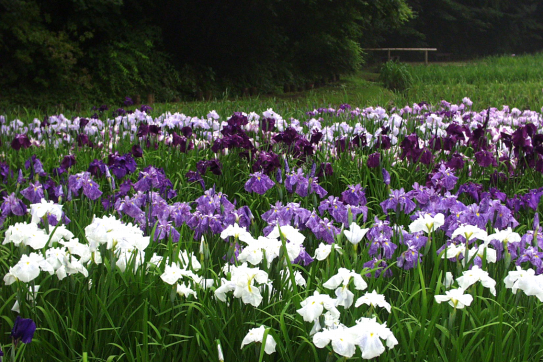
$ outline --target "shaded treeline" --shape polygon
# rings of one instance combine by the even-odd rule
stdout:
[[[0,97],[4,101],[31,105],[38,101],[47,104],[106,101],[141,94],[143,101],[148,93],[153,93],[157,101],[213,95],[219,96],[226,92],[239,95],[249,91],[267,92],[286,86],[294,89],[332,79],[338,75],[355,71],[362,62],[361,40],[366,37],[371,38],[386,28],[399,25],[410,17],[411,13],[404,0],[379,0],[366,3],[360,0],[331,1],[327,0],[261,0],[205,1],[183,0],[0,0]]]
[[[382,34],[381,45],[395,47],[436,47],[440,53],[449,53],[451,59],[470,58],[478,56],[500,54],[514,54],[543,51],[543,3],[538,0],[482,0],[478,1],[466,0],[406,0],[414,13],[414,18],[395,30]]]

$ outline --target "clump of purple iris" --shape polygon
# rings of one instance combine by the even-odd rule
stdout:
[[[316,168],[316,164],[313,165],[308,177],[305,176],[302,169],[300,168],[295,172],[290,170],[288,164],[285,159],[286,176],[284,184],[286,189],[290,193],[294,192],[300,196],[305,198],[308,194],[315,193],[322,198],[327,195],[328,192],[318,184],[318,179],[315,175]],[[293,190],[295,185],[295,191]]]
[[[36,155],[32,155],[32,157],[26,160],[25,163],[25,169],[30,169],[30,179],[34,178],[35,173],[36,174],[40,176],[47,176],[47,175],[44,170],[43,165]]]
[[[89,172],[83,172],[75,175],[71,175],[68,179],[68,189],[72,195],[78,196],[79,190],[83,188],[83,194],[91,200],[95,200],[101,196],[102,194],[97,183],[93,181]]]
[[[110,172],[116,177],[120,179],[124,177],[128,174],[135,172],[137,168],[137,165],[134,159],[130,153],[127,153],[121,156],[117,151],[115,153],[108,155],[108,162],[107,164]]]
[[[272,188],[275,184],[267,175],[260,172],[256,172],[250,175],[250,179],[246,182],[244,187],[247,192],[255,192],[262,195]]]
[[[392,190],[388,199],[380,203],[384,213],[388,215],[388,210],[391,210],[395,212],[403,211],[405,214],[409,214],[416,208],[416,204],[412,201],[410,193],[406,193],[404,189],[402,188],[398,190]]]
[[[431,181],[434,187],[438,190],[442,188],[449,191],[453,190],[459,178],[455,176],[452,170],[443,164],[441,164],[439,170],[431,177]]]
[[[131,97],[127,96],[126,96],[124,101],[123,104],[126,107],[133,105],[134,105],[134,103]]]
[[[212,159],[210,160],[202,160],[197,162],[196,166],[197,170],[202,176],[206,173],[208,169],[215,175],[222,175],[222,166],[221,162],[217,159]]]
[[[16,197],[15,193],[13,193],[8,196],[4,196],[4,201],[1,207],[2,217],[6,217],[12,214],[18,216],[22,216],[26,214],[27,210],[26,206],[22,200]]]
[[[167,178],[162,168],[156,168],[152,166],[147,166],[144,170],[140,172],[139,179],[133,186],[134,190],[142,192],[147,192],[154,188],[159,190],[160,194],[164,197],[169,199],[176,196],[177,194],[175,190],[173,190],[173,185],[171,181]]]

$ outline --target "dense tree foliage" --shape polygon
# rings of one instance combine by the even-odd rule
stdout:
[[[196,95],[213,91],[217,94],[226,90],[239,94],[251,87],[266,92],[284,84],[296,86],[355,71],[362,62],[361,41],[374,36],[384,29],[399,25],[410,17],[411,13],[404,0],[378,0],[367,3],[361,0],[332,1],[328,0],[261,0],[257,1],[237,0],[228,1],[156,0],[0,0],[0,98],[28,104],[37,99],[53,103],[118,99],[127,95],[155,93],[157,100],[170,100],[177,97]]]
[[[538,0],[483,0],[479,1],[463,0],[406,0],[415,13],[415,18],[405,24],[396,30],[382,36],[387,39],[381,44],[396,47],[407,47],[424,46],[437,47],[439,52],[446,53],[451,53],[458,57],[470,57],[494,54],[534,52],[543,50],[543,3]]]
[[[31,104],[35,102],[50,104],[118,100],[130,95],[153,93],[159,101],[223,93],[240,94],[257,88],[260,92],[272,91],[284,85],[293,88],[317,83],[356,71],[363,61],[363,47],[386,46],[437,46],[440,51],[466,55],[536,51],[542,47],[543,7],[537,0],[488,0],[476,2],[465,0],[288,0],[205,0],[0,0],[0,102]]]

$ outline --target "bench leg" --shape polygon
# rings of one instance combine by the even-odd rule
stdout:
[[[425,65],[428,65],[428,51],[425,51]]]

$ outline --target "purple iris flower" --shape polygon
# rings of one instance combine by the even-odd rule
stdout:
[[[388,171],[384,168],[382,170],[383,181],[386,185],[390,185],[391,177]]]
[[[357,206],[361,205],[363,206],[367,204],[367,200],[365,196],[365,189],[359,184],[355,185],[349,185],[347,190],[341,193],[342,198],[341,198],[343,202],[350,205]]]
[[[36,330],[36,326],[35,322],[31,319],[27,319],[17,316],[11,332],[12,341],[15,346],[21,341],[26,344],[30,343],[33,337]]]
[[[75,165],[76,164],[75,155],[66,155],[61,162],[61,167],[66,170]]]
[[[0,162],[0,176],[3,180],[4,184],[6,182],[8,177],[13,177],[13,173],[10,169],[8,165],[4,162]]]
[[[4,197],[4,202],[1,207],[3,217],[7,217],[11,213],[18,216],[22,216],[26,214],[27,208],[25,204],[21,200],[16,197],[15,192],[10,195]]]
[[[294,264],[300,264],[306,266],[307,266],[313,262],[314,260],[306,251],[304,246],[301,246],[300,249],[300,253],[293,261]]]
[[[416,265],[422,261],[422,256],[417,248],[411,245],[410,245],[407,250],[402,253],[397,259],[397,265],[401,268],[408,270],[418,266]]]
[[[455,176],[451,169],[450,169],[443,164],[441,164],[439,170],[432,176],[431,181],[434,186],[438,189],[442,187],[446,190],[452,190],[455,186],[459,178]]]
[[[122,198],[117,199],[115,203],[115,210],[119,212],[119,213],[123,213],[135,219],[139,218],[143,212],[136,204],[132,199],[125,195],[124,199]]]
[[[21,148],[25,149],[30,147],[31,143],[27,135],[28,134],[17,134],[14,138],[11,143],[11,147],[18,152]]]
[[[375,153],[369,155],[367,162],[367,166],[370,168],[375,168],[379,166],[380,162],[380,154],[379,152],[375,152]]]
[[[123,104],[123,105],[127,107],[128,106],[130,106],[134,104],[134,103],[131,97],[127,96],[126,96],[124,101]]]
[[[409,194],[405,193],[405,191],[402,187],[400,190],[392,190],[389,199],[386,200],[380,203],[384,213],[388,214],[387,210],[392,210],[396,212],[402,211],[406,214],[410,214],[416,207],[416,205],[411,199]]]
[[[244,206],[236,210],[232,211],[228,213],[224,216],[224,225],[233,225],[237,223],[240,227],[248,228],[251,224],[254,217],[251,211],[248,206]]]
[[[275,184],[268,176],[260,172],[257,172],[249,175],[252,177],[247,181],[244,187],[247,192],[255,192],[262,195],[272,188]]]
[[[35,173],[41,176],[45,176],[46,174],[44,170],[43,166],[41,162],[36,156],[37,155],[32,155],[32,157],[26,160],[25,163],[25,168],[30,170],[31,171],[30,178],[33,178]]]
[[[204,181],[202,177],[198,172],[194,171],[188,171],[185,175],[186,179],[187,177],[188,182],[199,182],[203,189],[205,189],[205,185]]]
[[[77,196],[80,189],[83,188],[83,194],[92,200],[95,200],[101,196],[102,194],[97,183],[92,180],[90,172],[83,172],[75,175],[71,175],[68,179],[68,188],[70,192]]]
[[[333,244],[335,240],[335,236],[339,234],[340,230],[334,226],[332,221],[326,218],[320,220],[316,231],[316,233],[314,229],[313,231],[316,237],[325,241],[329,244]]]
[[[175,226],[178,227],[187,222],[191,217],[191,208],[189,204],[184,202],[177,202],[170,206],[170,218],[175,222]]]
[[[44,196],[43,186],[39,183],[41,182],[37,182],[35,183],[30,183],[30,186],[20,191],[23,196],[33,204],[40,203]]]
[[[516,261],[516,265],[518,266],[525,262],[530,262],[536,269],[536,274],[541,274],[543,271],[543,262],[542,260],[543,256],[543,252],[539,252],[537,248],[536,250],[532,245],[524,250]]]
[[[171,237],[173,242],[178,242],[180,237],[180,233],[171,225],[171,221],[167,221],[163,219],[159,218],[158,221],[157,227],[156,227],[154,236],[154,240],[162,240],[166,238]]]
[[[91,173],[91,175],[96,176],[94,177],[99,177],[105,174],[106,172],[106,168],[107,166],[100,160],[94,159],[89,165],[89,167],[87,171]]]
[[[380,259],[376,258],[373,258],[373,259],[363,264],[364,269],[365,268],[371,269],[380,268],[375,271],[375,277],[378,278],[383,274],[384,277],[392,277],[392,271],[388,266],[388,265],[385,260]],[[373,277],[372,273],[366,273],[365,276],[369,278]]]

